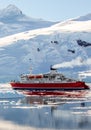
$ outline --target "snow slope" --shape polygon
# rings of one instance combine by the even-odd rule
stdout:
[[[77,21],[86,21],[91,20],[91,13],[88,14],[84,15],[86,16],[80,16],[72,20]]]
[[[41,19],[37,19],[29,17],[22,13],[23,12],[14,5],[9,5],[9,6],[2,10],[0,10],[0,37],[2,37],[13,34],[29,30],[31,30],[39,28],[48,27],[56,23],[57,22],[46,21]]]
[[[51,65],[54,65],[54,67],[59,68],[60,66],[60,71],[62,71],[66,74],[72,76],[70,77],[75,77],[79,71],[85,71],[90,69],[91,63],[91,37],[91,20],[86,20],[86,19],[83,21],[71,19],[66,21],[65,21],[46,28],[41,28],[33,30],[26,31],[9,36],[1,38],[0,39],[0,82],[4,82],[16,79],[16,77],[22,73],[28,73],[31,71],[34,73],[43,73],[47,71],[49,71]],[[79,44],[78,40],[79,41],[81,42]]]

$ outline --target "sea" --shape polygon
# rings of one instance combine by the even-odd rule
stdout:
[[[42,96],[44,95],[39,96],[33,95],[26,95],[23,93],[19,91],[16,91],[11,88],[10,84],[6,83],[2,83],[1,85],[0,83],[0,130],[91,130],[91,89],[89,90],[83,90],[78,92],[74,91],[65,93],[67,94],[57,96],[53,95],[48,95]],[[91,86],[91,82],[87,85]]]

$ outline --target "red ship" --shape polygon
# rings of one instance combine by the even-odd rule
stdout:
[[[62,73],[57,72],[57,69],[55,69],[51,68],[51,71],[47,73],[41,74],[24,74],[20,76],[20,81],[17,82],[15,81],[10,82],[11,85],[13,89],[20,90],[25,90],[23,91],[27,90],[28,92],[41,93],[39,92],[44,93],[46,93],[47,92],[51,94],[52,93],[63,91],[78,90],[82,90],[89,89],[89,85],[88,87],[85,83],[86,82],[75,80],[74,79],[65,77]]]

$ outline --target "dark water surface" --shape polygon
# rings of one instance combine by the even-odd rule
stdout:
[[[63,129],[70,130],[79,130],[77,129],[83,130],[81,129],[86,130],[91,129],[91,90],[83,92],[79,97],[74,91],[74,94],[66,96],[27,96],[16,98],[6,98],[0,99],[0,130],[58,130],[65,130]]]

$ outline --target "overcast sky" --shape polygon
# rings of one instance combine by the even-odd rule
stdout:
[[[91,0],[0,0],[0,9],[4,8],[10,4],[14,4],[15,5],[21,10],[22,10],[23,13],[31,17],[37,18],[41,18],[46,20],[55,21],[63,21],[68,19],[77,17],[83,15],[90,13],[91,13]]]

